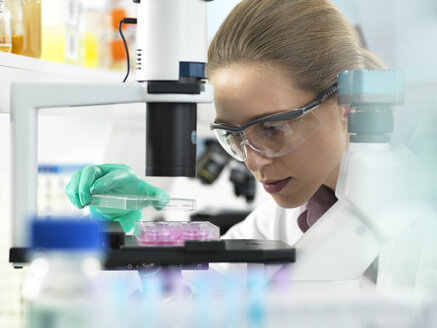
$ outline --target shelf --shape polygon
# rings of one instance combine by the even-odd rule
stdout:
[[[0,52],[0,113],[8,113],[10,105],[10,84],[16,82],[107,82],[122,82],[125,73],[122,71],[113,71],[87,68],[68,64],[55,63],[23,56]]]
[[[91,78],[103,82],[108,80],[114,82],[118,81],[121,82],[124,77],[124,71],[114,71],[99,69],[88,68],[70,64],[64,64],[47,61],[24,56],[0,52],[0,67],[3,67],[27,71],[70,80],[85,81]]]

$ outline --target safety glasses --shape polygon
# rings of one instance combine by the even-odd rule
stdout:
[[[283,156],[289,153],[295,149],[306,140],[320,127],[321,123],[317,118],[312,111],[337,91],[337,83],[335,83],[320,94],[313,100],[298,108],[289,111],[277,113],[260,118],[250,122],[240,127],[235,127],[217,123],[211,123],[210,127],[214,132],[219,142],[229,155],[239,161],[244,161],[247,157],[247,147],[249,147],[263,156],[273,158]]]

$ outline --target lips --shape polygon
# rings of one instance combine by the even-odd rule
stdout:
[[[271,193],[271,194],[280,192],[288,183],[292,178],[293,177],[288,177],[288,178],[280,180],[270,180],[263,182],[262,181],[263,186],[266,191],[266,192]]]

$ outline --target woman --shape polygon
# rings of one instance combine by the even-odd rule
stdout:
[[[361,46],[359,37],[346,18],[328,0],[244,0],[235,7],[218,31],[210,46],[208,55],[207,76],[215,91],[216,120],[211,126],[224,148],[235,158],[244,162],[274,201],[264,204],[253,212],[246,220],[229,230],[225,238],[256,238],[279,239],[292,245],[336,200],[335,191],[341,158],[348,145],[347,122],[347,108],[338,108],[335,94],[337,73],[345,70],[367,68],[383,68],[381,62]],[[113,193],[162,195],[166,192],[144,183],[128,166],[107,164],[98,166],[91,166],[75,173],[66,189],[69,198],[77,207],[82,208],[90,203],[91,193],[103,193],[109,190]],[[106,218],[119,220],[125,230],[129,230],[142,213],[117,211],[109,212],[103,209],[91,208],[91,214],[98,212]]]
[[[234,227],[227,233],[226,238],[256,238],[279,239],[292,244],[336,202],[335,191],[341,158],[348,145],[347,122],[347,109],[338,107],[334,94],[337,73],[345,70],[367,68],[384,68],[377,58],[361,47],[359,36],[344,16],[328,0],[297,1],[277,0],[255,1],[242,1],[231,13],[221,27],[210,45],[208,56],[207,75],[215,90],[216,123],[212,127],[225,149],[238,159],[243,159],[249,169],[271,195],[275,202],[265,204],[255,211],[242,223]],[[288,121],[261,122],[253,125],[249,122],[278,113],[292,112],[295,108],[305,108],[306,114]],[[230,127],[248,126],[242,131]]]

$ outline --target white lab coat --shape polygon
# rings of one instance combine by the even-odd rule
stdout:
[[[399,241],[390,241],[385,244],[378,257],[357,283],[357,287],[361,290],[366,289],[372,289],[376,287],[381,290],[401,287],[405,288],[414,286],[417,272],[416,271],[422,250],[420,248],[422,244],[419,238],[422,238],[423,232],[418,231],[425,228],[417,223],[416,225],[405,230],[399,237]],[[227,239],[262,239],[279,240],[293,246],[303,234],[302,230],[298,227],[297,219],[304,209],[304,206],[296,208],[286,209],[282,208],[275,203],[273,199],[269,199],[264,203],[253,211],[245,220],[232,227],[222,238]],[[247,271],[247,265],[223,264],[209,266],[214,270],[219,271],[228,270],[233,267],[238,267],[243,271]],[[417,208],[417,217],[422,218],[431,217],[426,208],[422,212]],[[375,284],[375,273],[377,273],[377,287]],[[243,273],[240,278],[244,280],[246,277]],[[437,287],[437,282],[433,284]],[[433,278],[436,282],[437,278]],[[339,286],[337,283],[335,288]]]
[[[271,198],[258,207],[243,221],[230,228],[227,233],[222,236],[223,239],[258,239],[279,240],[293,246],[303,234],[297,223],[299,215],[303,212],[305,205],[295,208],[282,208],[276,204],[272,198]],[[210,264],[210,275],[221,274],[231,271],[233,278],[239,280],[242,287],[246,284],[247,274],[247,264],[238,264],[221,263],[217,264]],[[367,272],[360,280],[345,282],[343,287],[350,289],[365,289],[374,287],[374,283],[368,278]],[[190,272],[188,271],[183,274],[192,287],[200,272]],[[279,270],[280,266],[269,265],[265,272],[267,278],[273,275]],[[329,284],[329,288],[338,288],[339,284]]]
[[[297,219],[302,211],[302,207],[286,209],[279,206],[271,198],[257,208],[243,221],[232,227],[226,234],[221,237],[224,239],[260,239],[279,240],[293,246],[303,234],[297,223]]]

